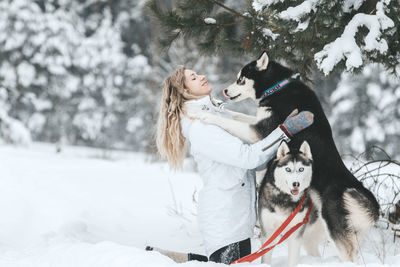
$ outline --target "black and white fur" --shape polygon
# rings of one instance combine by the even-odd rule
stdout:
[[[261,236],[263,243],[276,231],[299,204],[305,190],[307,189],[305,202],[298,213],[284,231],[283,234],[291,228],[303,220],[310,205],[310,186],[312,178],[312,165],[313,161],[310,147],[306,141],[303,142],[299,150],[290,150],[287,144],[283,141],[279,147],[277,153],[276,158],[270,161],[267,172],[260,186],[259,191],[258,213],[260,218]],[[318,249],[318,244],[325,238],[325,232],[320,214],[314,205],[309,218],[309,222],[292,234],[288,239],[288,266],[293,267],[299,262],[300,248],[303,245],[309,255],[316,256],[320,256]],[[263,256],[262,262],[270,265],[271,261],[272,250]]]
[[[261,101],[262,93],[282,80],[293,76],[293,72],[280,64],[269,60],[265,51],[258,59],[245,65],[238,74],[237,80],[224,90],[224,94],[233,101],[238,101],[249,98],[259,102],[257,116],[240,115],[236,112],[226,111],[233,116],[234,120],[220,117],[209,113],[202,112],[193,115],[206,122],[219,126],[232,134],[249,142],[254,142],[267,136],[295,109],[302,111],[306,110],[314,113],[314,124],[294,136],[289,144],[290,148],[298,149],[303,140],[307,141],[311,148],[314,161],[313,174],[311,185],[315,192],[313,199],[321,213],[324,225],[335,245],[342,260],[356,262],[359,245],[369,230],[375,223],[379,216],[379,205],[372,193],[361,184],[345,166],[338,152],[332,136],[332,130],[316,94],[307,86],[299,80],[293,80],[279,91]]]

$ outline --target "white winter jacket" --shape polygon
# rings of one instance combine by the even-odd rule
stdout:
[[[185,116],[181,116],[182,131],[190,145],[190,152],[197,164],[199,173],[203,181],[203,187],[199,193],[198,217],[200,229],[205,243],[206,252],[208,257],[217,250],[227,245],[252,237],[256,219],[255,168],[266,162],[275,154],[280,143],[275,141],[284,139],[289,140],[282,130],[278,128],[271,133],[268,137],[252,145],[247,144],[219,127],[204,123],[199,120],[192,120]],[[219,109],[213,106],[208,96],[200,99],[188,101],[184,104],[186,109],[201,107],[219,115],[224,116]],[[261,149],[275,142],[275,144],[265,151]]]

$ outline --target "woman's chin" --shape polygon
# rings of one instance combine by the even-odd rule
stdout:
[[[211,94],[211,90],[206,92],[201,96],[209,96]]]

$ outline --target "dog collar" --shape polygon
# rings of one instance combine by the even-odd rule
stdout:
[[[271,87],[264,91],[262,95],[261,94],[261,99],[260,101],[264,100],[264,99],[278,91],[285,86],[291,82],[286,78],[277,84]]]

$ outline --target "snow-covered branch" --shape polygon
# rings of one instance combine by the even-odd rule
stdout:
[[[315,59],[320,70],[322,70],[327,76],[340,61],[346,59],[346,67],[348,71],[359,67],[363,64],[363,51],[370,52],[375,50],[381,54],[385,54],[388,48],[386,40],[381,38],[382,32],[394,26],[394,22],[389,17],[384,14],[385,4],[388,4],[388,0],[384,0],[377,3],[376,8],[376,14],[374,15],[359,13],[354,16],[345,28],[343,34],[334,41],[328,44],[319,52],[315,54]],[[364,45],[360,47],[356,42],[355,36],[360,27],[368,27],[369,32],[364,39]]]
[[[294,7],[290,7],[286,10],[282,11],[279,15],[280,18],[287,20],[294,20],[298,22],[300,22],[303,17],[313,11],[316,11],[317,5],[322,1],[320,0],[306,0],[299,5]]]
[[[255,11],[259,12],[260,11],[264,8],[273,4],[275,4],[279,2],[283,2],[285,0],[254,0],[252,4],[253,7]]]

